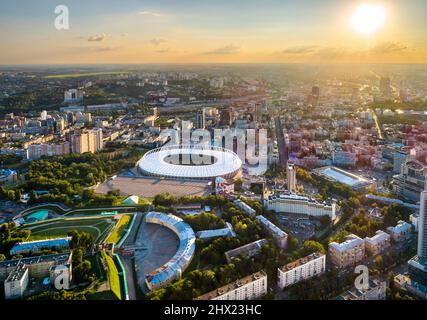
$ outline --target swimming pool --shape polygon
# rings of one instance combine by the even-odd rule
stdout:
[[[25,222],[27,223],[31,223],[44,220],[48,218],[49,212],[48,210],[41,210],[34,212],[25,217]]]
[[[361,176],[359,176],[341,169],[333,167],[326,167],[317,171],[322,175],[331,180],[339,182],[349,186],[356,189],[362,187],[369,185],[374,182],[370,180]]]

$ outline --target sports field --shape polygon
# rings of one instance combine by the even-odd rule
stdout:
[[[95,244],[101,242],[115,226],[117,221],[112,218],[95,218],[91,219],[64,219],[52,221],[30,226],[25,228],[31,230],[31,239],[34,240],[67,236],[68,232],[75,230],[88,233],[94,236],[95,240]]]

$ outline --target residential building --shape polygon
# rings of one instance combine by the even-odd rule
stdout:
[[[292,194],[281,194],[279,195],[270,195],[264,199],[264,206],[269,210],[277,212],[304,214],[310,216],[320,217],[323,216],[329,216],[333,221],[336,216],[336,202],[320,202],[313,198]]]
[[[279,288],[283,289],[294,284],[311,278],[319,275],[325,272],[326,266],[326,255],[321,253],[313,253],[309,255],[292,262],[278,269],[278,284]]]
[[[226,285],[220,288],[216,289],[197,298],[194,300],[251,300],[260,298],[267,293],[267,275],[264,271],[260,271],[253,274]]]
[[[245,213],[251,216],[254,216],[256,213],[256,211],[240,199],[237,199],[233,201],[234,204]]]
[[[18,179],[18,175],[16,171],[15,170],[5,169],[0,169],[0,182],[7,182],[11,183],[17,181]]]
[[[68,142],[60,142],[62,143],[52,144],[32,144],[28,147],[27,158],[30,160],[35,160],[39,159],[43,156],[49,156],[66,155],[70,153],[70,143]]]
[[[412,225],[404,221],[400,220],[396,226],[394,227],[388,227],[387,230],[390,235],[392,240],[396,242],[407,240],[411,237],[412,227]]]
[[[197,129],[205,129],[206,127],[206,119],[205,108],[201,108],[203,109],[197,111],[195,125]]]
[[[363,259],[365,255],[365,242],[360,238],[354,234],[350,234],[344,242],[339,244],[335,242],[329,243],[329,252],[331,260],[331,263],[340,268],[345,268],[354,265]]]
[[[418,223],[419,219],[419,215],[418,213],[414,213],[409,216],[409,219],[411,223],[414,227],[415,232],[417,232],[418,234],[419,230]]]
[[[251,257],[256,255],[260,253],[263,246],[267,244],[269,242],[265,239],[261,239],[242,246],[225,252],[226,259],[228,263],[232,263],[230,262],[239,256],[242,255],[246,257]]]
[[[369,281],[369,288],[365,289],[357,289],[350,291],[348,291],[336,299],[340,300],[386,300],[386,281],[381,281],[377,279],[373,279]]]
[[[64,92],[64,102],[67,103],[75,103],[83,101],[84,93],[82,90],[76,89],[71,89]]]
[[[357,154],[349,151],[337,150],[332,153],[332,161],[333,165],[348,167],[353,167],[355,166],[357,161]]]
[[[4,281],[17,267],[21,265],[25,265],[28,269],[30,278],[42,279],[46,277],[50,277],[50,272],[53,267],[60,265],[66,267],[68,271],[68,276],[71,282],[72,268],[72,252],[67,252],[69,253],[65,253],[46,255],[33,257],[23,258],[11,260],[0,261],[0,281]]]
[[[18,299],[23,297],[24,293],[27,288],[29,280],[29,269],[24,265],[20,265],[14,269],[8,276],[4,282],[5,299]]]
[[[400,174],[393,177],[393,189],[396,194],[407,199],[417,202],[420,200],[420,193],[425,190],[427,182],[426,176],[427,174],[427,166],[419,161],[415,160],[408,160],[402,164]]]
[[[370,255],[374,256],[379,254],[385,250],[386,249],[390,247],[391,243],[391,239],[390,235],[379,229],[373,237],[367,237],[363,240],[365,240],[365,249]]]
[[[210,230],[205,230],[197,232],[196,235],[199,239],[204,239],[202,240],[210,239],[218,237],[236,237],[236,235],[232,228],[232,226],[228,221],[225,228]]]
[[[88,130],[84,132],[74,133],[71,137],[71,147],[72,153],[82,153],[89,152],[94,153],[100,151],[103,147],[103,133],[101,128],[98,129]]]
[[[261,222],[261,223],[264,227],[272,236],[276,241],[277,245],[282,249],[286,249],[287,248],[288,240],[288,234],[282,230],[277,226],[274,224],[269,220],[263,216],[262,215],[258,215],[257,217],[256,215],[257,220]]]

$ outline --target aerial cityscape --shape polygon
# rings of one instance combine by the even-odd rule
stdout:
[[[69,1],[66,5],[47,0],[0,3],[0,256],[0,300],[182,300],[200,304],[202,300],[427,300],[427,2],[419,0],[361,1],[216,1],[211,3],[190,1]]]

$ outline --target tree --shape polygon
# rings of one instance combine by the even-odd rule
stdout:
[[[322,253],[324,254],[326,252],[322,244],[318,242],[310,240],[306,240],[308,241],[305,241],[299,251],[299,255],[302,257],[308,256],[309,255],[313,253]]]
[[[383,266],[384,262],[383,257],[381,255],[377,255],[379,256],[376,256],[374,261],[376,266],[377,266],[377,268],[381,270]]]
[[[2,261],[6,260],[6,256],[4,254],[0,254],[0,261]]]

